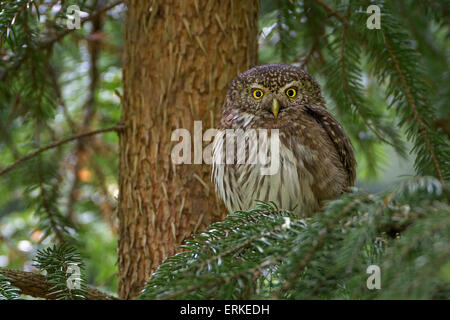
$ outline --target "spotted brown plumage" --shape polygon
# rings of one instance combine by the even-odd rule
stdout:
[[[347,172],[348,186],[353,186],[356,178],[356,162],[353,153],[351,142],[350,140],[344,132],[342,126],[333,117],[328,111],[322,108],[319,108],[313,105],[307,105],[306,108],[307,112],[319,123],[328,135],[330,139],[333,143],[339,155],[340,160]]]
[[[282,64],[275,64],[255,67],[236,77],[230,85],[224,105],[221,122],[213,146],[213,162],[212,177],[218,194],[230,211],[245,210],[255,207],[255,200],[272,201],[284,209],[293,210],[300,215],[309,215],[320,209],[324,200],[335,199],[354,184],[356,163],[350,141],[340,125],[327,110],[319,85],[308,73],[296,67]],[[262,175],[260,169],[263,165],[259,163],[238,163],[235,154],[233,163],[226,163],[225,158],[230,150],[224,148],[224,136],[228,129],[240,130],[238,136],[253,129],[278,129],[280,142],[279,157],[279,170],[273,175]],[[258,140],[257,146],[247,145],[245,151],[251,154],[259,150],[266,150],[269,157],[271,157],[268,146]]]

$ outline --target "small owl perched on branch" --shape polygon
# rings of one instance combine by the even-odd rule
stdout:
[[[297,67],[281,64],[273,64],[255,67],[236,77],[232,82],[228,91],[220,124],[213,146],[213,162],[212,177],[218,194],[222,199],[230,212],[254,208],[256,204],[255,200],[272,201],[283,209],[292,210],[300,216],[308,216],[320,209],[322,201],[336,198],[354,184],[356,164],[350,141],[340,125],[327,110],[319,85],[308,73]],[[261,169],[268,163],[256,161],[261,154],[271,161],[277,160],[279,165],[276,171],[264,175]],[[269,132],[268,136],[278,138],[279,143],[278,148],[271,149],[269,139],[262,139],[254,133],[264,133],[264,129]],[[230,141],[236,141],[243,138],[244,143],[235,143],[236,148],[230,148]],[[230,133],[234,133],[233,139],[227,140]],[[239,153],[238,146],[243,146]],[[246,134],[253,130],[253,134]],[[257,143],[248,143],[252,140]]]

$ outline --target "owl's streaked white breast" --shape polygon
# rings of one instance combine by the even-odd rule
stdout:
[[[212,179],[216,187],[216,191],[223,200],[228,210],[232,212],[239,210],[248,210],[257,206],[255,200],[274,201],[280,208],[290,210],[296,207],[294,212],[300,215],[309,215],[320,207],[314,195],[311,187],[314,182],[313,175],[305,168],[304,161],[311,163],[317,160],[316,152],[300,144],[296,144],[298,157],[295,157],[293,152],[282,143],[280,144],[279,161],[280,165],[278,172],[272,175],[262,175],[260,170],[261,164],[225,164],[224,140],[225,131],[219,131],[214,141],[213,148],[213,158]],[[260,145],[260,150],[268,150],[265,145]],[[248,150],[254,154],[257,150]]]

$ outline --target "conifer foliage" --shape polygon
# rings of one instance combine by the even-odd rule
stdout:
[[[415,178],[405,182],[390,192],[377,195],[369,194],[356,190],[338,200],[329,203],[322,213],[306,220],[296,218],[272,204],[261,203],[257,209],[247,212],[238,212],[228,216],[226,220],[212,225],[209,230],[196,236],[185,244],[185,251],[168,259],[151,278],[142,294],[142,298],[157,299],[311,299],[369,299],[373,298],[416,299],[432,299],[449,297],[450,291],[448,276],[450,225],[448,200],[439,181],[433,178]],[[380,290],[369,290],[367,286],[368,266],[377,265],[382,271]]]
[[[141,294],[140,299],[450,299],[450,213],[448,184],[450,179],[450,129],[449,8],[447,1],[288,0],[260,2],[259,63],[280,62],[298,64],[319,80],[335,114],[352,140],[359,162],[358,181],[376,177],[385,166],[390,148],[406,161],[412,159],[416,174],[378,193],[368,192],[360,185],[338,199],[327,203],[321,211],[306,220],[278,207],[276,203],[255,202],[253,211],[230,213],[225,219],[194,235],[182,245],[183,251],[167,259],[150,278]],[[34,265],[44,276],[46,290],[41,297],[52,299],[85,299],[97,294],[88,287],[88,260],[82,257],[88,228],[76,217],[85,211],[95,211],[113,231],[117,227],[112,213],[114,200],[107,181],[116,181],[117,136],[102,133],[120,130],[119,101],[112,102],[104,96],[122,97],[116,88],[121,84],[108,70],[120,68],[120,42],[99,46],[96,40],[102,32],[111,33],[109,38],[120,38],[122,16],[109,13],[116,8],[126,9],[119,1],[52,1],[14,0],[0,3],[0,224],[15,213],[32,212],[32,229],[42,231],[41,246],[34,259]],[[20,299],[21,289],[14,273],[0,266],[0,299]],[[75,31],[65,27],[67,7],[76,3],[85,14],[81,20],[81,29]],[[367,27],[369,5],[379,6],[380,29]],[[96,179],[83,178],[82,169],[95,173]],[[87,72],[78,66],[87,61]],[[80,92],[88,92],[86,99],[80,99]],[[92,199],[78,200],[92,192]],[[68,286],[68,281],[75,281],[76,287]],[[381,277],[371,277],[376,269]],[[81,273],[74,276],[74,265]],[[99,294],[99,298],[115,298]],[[4,237],[0,232],[0,246]]]

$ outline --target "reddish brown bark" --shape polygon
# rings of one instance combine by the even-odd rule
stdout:
[[[44,298],[50,300],[56,299],[55,295],[53,294],[55,290],[53,286],[47,282],[46,276],[36,273],[10,269],[0,268],[0,273],[4,276],[9,278],[12,286],[19,288],[21,294],[28,295],[35,297]],[[116,300],[117,298],[101,292],[94,288],[87,288],[87,300]]]
[[[228,84],[235,76],[255,63],[257,51],[257,23],[258,1],[226,1],[131,0],[126,2],[128,9],[125,24],[123,79],[124,83],[123,110],[123,123],[128,127],[120,134],[119,199],[119,295],[122,299],[135,297],[163,259],[177,252],[178,244],[197,230],[205,229],[210,223],[222,219],[225,212],[220,201],[216,199],[214,189],[210,181],[210,166],[205,164],[199,165],[173,165],[170,156],[174,142],[170,141],[172,130],[185,127],[193,134],[193,120],[202,120],[203,130],[216,126]]]

